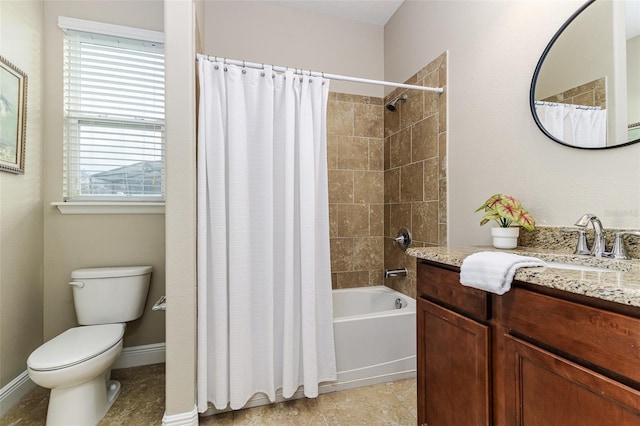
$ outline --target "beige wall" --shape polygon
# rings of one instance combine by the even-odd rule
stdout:
[[[445,50],[449,50],[448,79],[448,177],[449,245],[490,243],[489,229],[479,226],[480,218],[474,211],[486,197],[496,192],[504,192],[518,197],[533,215],[539,224],[559,226],[571,225],[583,213],[592,212],[601,217],[605,227],[638,228],[640,219],[640,145],[605,151],[587,151],[564,147],[545,137],[534,124],[528,104],[529,88],[533,71],[542,51],[558,28],[584,2],[580,1],[505,1],[482,2],[472,1],[406,1],[385,28],[385,78],[393,80],[407,79],[417,68]]]
[[[25,371],[27,358],[31,351],[42,343],[43,333],[42,309],[43,305],[43,266],[42,161],[42,77],[42,1],[9,1],[3,0],[0,4],[0,55],[26,73],[28,78],[25,174],[19,175],[0,171],[0,388]]]
[[[62,76],[62,32],[57,25],[58,15],[159,31],[163,31],[163,0],[135,1],[74,1],[46,0],[44,11],[44,66],[46,70],[46,81],[44,97],[44,129],[47,136],[44,148],[44,310],[44,339],[48,340],[68,328],[76,325],[69,279],[72,270],[78,268],[142,264],[154,267],[149,297],[143,317],[129,324],[125,337],[125,346],[132,346],[164,342],[164,314],[151,311],[152,304],[165,292],[164,265],[165,261],[164,226],[164,215],[62,215],[50,203],[62,200],[63,125],[62,98],[63,89]]]
[[[253,62],[300,68],[322,72],[380,80],[384,76],[383,53],[383,26],[356,22],[284,7],[257,1],[206,1],[205,5],[204,54],[214,55]],[[336,81],[331,82],[331,91],[381,97],[383,97],[383,87]]]

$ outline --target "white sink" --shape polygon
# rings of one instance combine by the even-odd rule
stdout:
[[[552,261],[546,261],[547,267],[551,268],[573,270],[581,271],[600,272],[616,272],[618,271],[602,267],[582,265]]]

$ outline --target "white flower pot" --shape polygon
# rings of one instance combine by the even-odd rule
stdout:
[[[491,234],[493,238],[493,247],[501,249],[512,249],[517,247],[519,233],[520,227],[510,227],[506,228],[496,227],[492,227],[491,230]]]

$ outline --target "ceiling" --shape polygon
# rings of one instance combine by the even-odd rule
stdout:
[[[405,0],[301,0],[283,0],[281,1],[269,1],[273,3],[286,7],[304,10],[309,12],[323,14],[350,20],[374,24],[384,26],[391,17]]]
[[[351,20],[384,26],[400,6],[404,0],[279,0],[265,0],[285,7],[303,10],[314,13],[318,13]],[[627,39],[640,35],[640,1],[627,1]]]

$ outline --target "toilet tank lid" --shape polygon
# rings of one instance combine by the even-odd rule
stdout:
[[[92,268],[80,269],[72,271],[71,276],[72,279],[108,278],[131,276],[144,275],[152,272],[152,266],[127,266],[123,267],[108,267]]]

